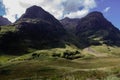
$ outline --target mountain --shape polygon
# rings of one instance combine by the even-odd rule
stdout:
[[[45,41],[43,40],[55,40],[53,39],[57,40],[65,34],[65,31],[63,27],[60,22],[56,19],[53,17],[55,16],[53,16],[44,10],[40,7],[36,6],[31,6],[33,7],[28,8],[25,13],[25,15],[24,13],[20,19],[16,21],[17,25],[17,28],[22,35],[23,33],[23,36],[27,36],[28,38],[28,36],[33,39],[38,38],[35,40],[39,40],[38,39]]]
[[[58,20],[52,15],[40,7],[39,7],[35,5],[31,7],[26,10],[25,14],[23,14],[19,20],[17,21],[19,21],[26,18],[33,19],[40,19],[51,23],[55,25],[60,26],[62,26]],[[60,28],[61,28],[62,27],[60,27]]]
[[[32,27],[27,27],[27,29],[33,28],[35,28],[30,30],[42,30],[38,32],[41,33],[41,31],[44,31],[45,29],[49,31],[47,33],[51,34],[52,33],[54,35],[59,34],[58,37],[64,34],[65,32],[64,28],[63,27],[59,21],[53,16],[49,13],[44,10],[40,7],[36,6],[31,6],[33,7],[28,8],[25,13],[25,14],[22,15],[21,18],[16,21],[16,23],[17,23],[19,28],[22,28],[22,26],[25,27],[31,24],[31,26]],[[36,29],[38,28],[34,27],[34,25],[38,25],[40,29]],[[33,23],[33,27],[32,25]],[[46,31],[45,32],[46,34]]]
[[[12,23],[8,20],[8,19],[1,16],[0,17],[0,26],[8,25]]]
[[[40,7],[36,6],[31,6],[33,7],[28,8],[24,14],[17,20],[11,28],[12,29],[13,27],[14,31],[10,32],[11,31],[6,32],[6,34],[2,34],[0,46],[3,46],[1,47],[0,48],[5,51],[7,51],[4,49],[7,49],[8,52],[9,50],[13,52],[16,51],[15,53],[18,52],[22,51],[26,50],[25,51],[32,48],[33,49],[43,49],[47,48],[60,47],[65,45],[62,42],[62,38],[66,33],[66,32],[61,23],[53,16],[49,13],[44,10]]]
[[[76,18],[72,19],[67,17],[59,21],[61,22],[61,23],[68,32],[70,32],[75,33],[76,27],[77,26],[80,19]]]
[[[120,46],[120,41],[119,43],[120,39],[120,33],[119,29],[118,29],[110,22],[104,17],[102,13],[95,11],[96,12],[92,12],[90,13],[86,16],[80,20],[76,28],[76,34],[79,38],[81,43],[85,46],[94,45],[92,44],[97,45],[102,44],[104,43],[110,45],[115,45]]]
[[[74,18],[72,19],[67,17],[61,20],[60,21],[67,33],[64,37],[63,39],[65,42],[65,43],[74,45],[78,47],[80,47],[80,45],[78,37],[75,35],[76,31],[76,26],[77,26],[80,19],[78,18]]]
[[[73,44],[72,45],[82,48],[85,48],[91,45],[97,45],[106,44],[112,46],[112,45],[119,46],[120,46],[120,31],[106,19],[105,18],[102,13],[98,12],[93,12],[88,14],[88,15],[81,19],[74,19],[66,18],[59,21],[52,15],[40,7],[38,6],[33,6],[29,8],[26,11],[13,25],[7,26],[2,27],[0,33],[0,51],[3,52],[19,54],[20,53],[24,53],[22,54],[35,50],[44,49],[61,47],[65,47],[65,44],[69,45]]]

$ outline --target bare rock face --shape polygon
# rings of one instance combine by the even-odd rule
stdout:
[[[8,19],[1,16],[0,17],[0,26],[3,26],[11,24],[11,23]]]
[[[89,14],[85,17],[80,20],[79,23],[76,28],[76,34],[79,38],[81,43],[83,43],[87,45],[96,44],[96,45],[99,44],[104,43],[110,45],[116,45],[120,46],[120,41],[119,43],[120,39],[120,33],[119,29],[118,29],[110,22],[106,19],[105,18],[102,13],[98,12],[94,11],[96,12],[93,12]]]

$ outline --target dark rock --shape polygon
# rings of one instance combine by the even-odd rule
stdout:
[[[47,47],[51,46],[53,43],[55,47],[59,46],[58,43],[61,42],[62,38],[65,34],[66,33],[65,30],[60,22],[53,16],[49,13],[44,10],[40,7],[36,6],[31,6],[33,7],[28,8],[25,13],[25,14],[22,15],[20,19],[18,19],[15,23],[20,35],[24,38],[22,39],[32,40],[32,44],[37,41],[38,43],[39,41],[39,45],[37,43],[36,45],[40,46],[42,46],[44,48],[43,46],[47,46]],[[51,44],[48,46],[47,45],[47,44]],[[34,46],[35,48],[35,44]]]
[[[27,53],[28,49],[44,49],[60,47],[64,47],[64,45],[62,41],[62,37],[66,34],[66,32],[61,23],[50,14],[44,10],[40,7],[36,6],[31,6],[33,7],[28,8],[25,13],[26,14],[24,14],[12,25],[16,27],[16,28],[14,32],[10,32],[9,34],[9,31],[4,34],[3,33],[1,38],[0,36],[0,46],[4,46],[4,47],[0,47],[0,51],[9,53],[13,54],[14,53],[20,54],[18,53]],[[10,33],[14,36],[12,38],[10,34]],[[6,41],[6,44],[4,45],[4,44]]]
[[[62,26],[58,20],[52,15],[40,7],[35,5],[31,7],[26,10],[25,15],[24,13],[18,21],[24,18],[35,19],[39,19],[44,20],[58,26]]]
[[[8,19],[1,16],[0,17],[0,26],[10,25],[11,23]]]
[[[93,12],[89,14],[80,20],[79,23],[76,28],[76,34],[79,38],[81,43],[84,43],[86,45],[90,45],[94,44],[94,43],[98,45],[99,44],[103,43],[111,45],[120,45],[120,33],[119,29],[118,29],[110,22],[106,19],[104,17],[102,14],[103,13],[97,12]]]
[[[67,17],[59,21],[61,22],[61,23],[67,31],[74,33],[75,33],[76,27],[77,26],[80,19],[76,18],[72,19]]]

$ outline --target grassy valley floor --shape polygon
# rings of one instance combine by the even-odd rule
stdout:
[[[88,51],[84,50],[78,50],[77,48],[73,47],[72,48],[68,46],[64,49],[60,48],[51,49],[47,50],[39,50],[32,53],[27,54],[20,56],[14,56],[2,55],[0,59],[0,80],[120,80],[120,66],[119,61],[120,63],[120,57],[116,55],[117,56],[111,56],[114,54],[110,55],[101,57],[90,54],[87,54]],[[62,54],[61,55],[61,56],[65,55],[63,54],[66,50],[72,51],[76,51],[76,50],[81,52],[82,53],[76,55],[82,55],[81,57],[74,59],[68,59],[64,57],[57,56],[57,57],[52,55],[56,53]],[[96,49],[98,48],[91,47],[91,49],[97,50]]]

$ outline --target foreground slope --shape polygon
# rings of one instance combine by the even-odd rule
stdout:
[[[8,64],[2,64],[0,67],[0,79],[5,80],[77,80],[75,79],[82,80],[88,80],[86,79],[95,80],[107,80],[107,77],[112,76],[110,77],[111,79],[113,75],[114,76],[119,80],[119,76],[118,76],[120,71],[119,64],[120,58],[118,57],[113,57],[95,58],[84,58],[72,60],[64,59],[65,58],[52,57],[49,53],[49,52],[46,53],[44,49],[43,51],[36,51],[35,53],[40,55],[39,56],[33,56],[34,53],[28,54],[26,55],[21,56],[17,58],[9,60],[7,63]],[[49,51],[53,51],[49,49],[48,51]]]

